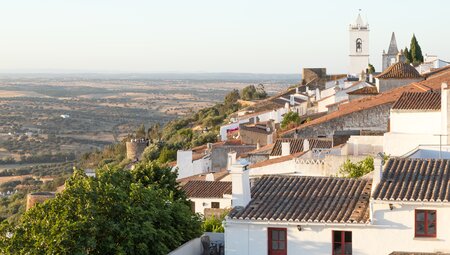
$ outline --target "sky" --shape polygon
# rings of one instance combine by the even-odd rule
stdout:
[[[360,8],[364,20],[368,19],[370,30],[370,61],[377,69],[381,69],[381,56],[383,49],[387,50],[392,32],[396,33],[399,48],[407,47],[414,32],[424,53],[436,55],[450,62],[450,20],[448,16],[450,1],[442,0],[417,1],[413,0],[359,0],[326,1],[320,0],[309,1],[297,0],[228,0],[224,1],[212,0],[59,0],[3,0],[0,9],[0,72],[130,72],[147,73],[170,72],[240,72],[263,73],[300,73],[302,67],[326,67],[329,73],[346,73],[348,66],[348,25],[355,20]]]

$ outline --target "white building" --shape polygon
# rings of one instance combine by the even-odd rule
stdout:
[[[195,148],[186,151],[180,150],[177,151],[177,160],[174,169],[178,169],[178,179],[200,174],[206,173],[211,171],[211,163],[210,152],[205,149],[198,147],[200,148]],[[200,147],[206,147],[205,145]]]
[[[442,87],[442,92],[431,91],[425,92],[409,92],[403,93],[390,110],[390,131],[384,134],[384,150],[386,154],[393,156],[401,156],[409,153],[415,150],[422,145],[432,145],[447,144],[448,126],[448,108],[447,104],[449,92],[445,83]]]
[[[384,171],[381,167],[381,159],[376,159],[373,183],[371,179],[351,179],[332,177],[276,176],[263,176],[252,188],[252,197],[244,198],[240,201],[251,201],[234,208],[225,221],[225,254],[230,255],[271,255],[304,254],[324,255],[335,254],[362,254],[366,255],[395,254],[418,254],[422,252],[433,254],[440,252],[450,252],[450,218],[446,216],[450,214],[450,193],[446,191],[450,176],[445,171],[450,165],[450,160],[390,159]],[[233,182],[233,198],[250,194],[249,189],[244,185],[235,189],[234,185],[243,185]],[[234,190],[245,191],[235,195]]]
[[[195,213],[199,213],[206,216],[215,215],[219,216],[226,209],[231,209],[231,199],[232,187],[231,182],[227,181],[206,181],[194,180],[186,183],[182,188],[191,202],[191,208]]]
[[[355,22],[349,26],[349,55],[350,61],[349,74],[353,76],[357,77],[368,68],[369,60],[369,25],[363,21],[359,13]]]
[[[424,61],[425,62],[416,67],[416,68],[419,73],[422,74],[428,73],[436,69],[444,67],[450,65],[450,63],[441,59],[440,59],[435,55],[425,55]]]

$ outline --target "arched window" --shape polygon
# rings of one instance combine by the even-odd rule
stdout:
[[[360,38],[359,37],[356,41],[356,52],[362,52],[362,39]]]

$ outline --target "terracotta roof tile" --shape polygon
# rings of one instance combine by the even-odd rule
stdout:
[[[294,158],[302,156],[305,152],[299,152],[297,153],[288,155],[270,159],[258,162],[249,166],[249,168],[256,168],[271,165],[275,164],[280,163],[294,159]]]
[[[403,93],[399,99],[395,103],[392,108],[394,110],[441,110],[441,93],[439,92],[427,91],[429,92],[407,92]]]
[[[389,67],[383,72],[380,74],[376,76],[376,78],[381,79],[402,79],[419,78],[423,78],[415,68],[409,64],[403,63],[404,62],[399,62],[394,64]]]
[[[252,189],[252,199],[248,205],[244,208],[234,208],[228,217],[234,219],[295,222],[340,223],[369,223],[369,200],[371,188],[371,180],[330,177],[317,177],[273,175],[262,177]]]
[[[200,175],[196,175],[183,178],[177,180],[178,183],[182,186],[186,184],[186,183],[190,181],[197,180],[205,181],[207,174],[198,174]],[[218,181],[222,179],[228,175],[230,173],[225,169],[220,170],[220,171],[212,173],[215,181]]]
[[[195,181],[190,181],[185,184],[182,188],[186,193],[187,197],[192,198],[194,197],[199,198],[222,198],[224,194],[232,194],[232,182],[212,181],[205,181],[193,180]]]
[[[374,200],[399,201],[413,201],[448,202],[450,198],[450,160],[446,159],[422,159],[400,158],[389,159],[386,165],[385,169],[382,174],[382,178],[380,182],[377,186],[373,196]]]
[[[347,94],[352,95],[374,95],[378,94],[378,91],[376,87],[374,86],[367,86],[347,93]]]
[[[278,138],[275,143],[271,153],[270,156],[281,156],[282,154],[282,143],[287,142],[291,143],[290,144],[290,154],[294,154],[299,152],[303,152],[303,148],[304,140],[306,139],[300,138]],[[310,149],[319,148],[331,148],[332,146],[332,141],[328,139],[307,139],[309,142],[309,147]]]
[[[392,104],[405,92],[424,92],[430,90],[440,90],[441,84],[444,82],[450,83],[450,67],[435,74],[430,76],[425,81],[416,82],[384,92],[374,96],[361,98],[339,106],[339,110],[335,111],[313,120],[299,126],[290,130],[285,131],[280,135],[285,135],[293,132],[296,130],[326,122],[330,120],[351,114],[360,111],[386,104]]]

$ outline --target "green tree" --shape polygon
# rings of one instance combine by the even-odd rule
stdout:
[[[297,112],[290,111],[283,116],[283,119],[281,123],[281,128],[284,129],[300,124],[300,117]]]
[[[227,106],[234,104],[240,99],[239,91],[236,89],[234,89],[226,95],[224,99],[224,104]]]
[[[135,170],[129,171],[117,167],[97,169],[97,178],[86,177],[82,170],[76,170],[73,175],[66,183],[66,189],[55,198],[37,205],[25,213],[15,226],[3,221],[0,229],[0,254],[161,254],[165,254],[191,239],[197,237],[201,234],[201,223],[198,217],[192,213],[186,200],[184,193],[177,188],[176,175],[167,168],[152,163],[136,166]]]
[[[256,87],[254,85],[250,85],[248,86],[243,88],[241,92],[241,98],[244,100],[253,100],[255,97],[256,91]]]
[[[135,135],[137,139],[145,139],[146,137],[146,130],[144,124],[141,124],[137,130],[136,131]]]
[[[413,34],[410,45],[411,63],[415,66],[419,65],[420,64],[424,61],[421,48],[415,36],[415,34]]]
[[[406,63],[412,63],[413,60],[412,59],[411,54],[407,47],[406,46],[403,52],[403,56],[404,55],[406,59]]]
[[[157,161],[160,163],[164,163],[172,161],[176,159],[177,150],[172,150],[166,147],[164,147],[161,151]]]
[[[375,67],[371,64],[369,64],[368,67],[368,74],[372,74],[375,73]]]
[[[369,173],[374,170],[374,161],[373,157],[369,156],[363,160],[356,163],[354,163],[349,160],[348,160],[340,167],[339,172],[342,176],[350,178],[357,178],[363,176],[368,173]]]

